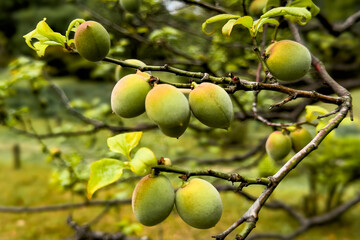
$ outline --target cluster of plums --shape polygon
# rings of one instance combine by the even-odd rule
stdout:
[[[272,44],[266,49],[265,56],[265,62],[268,69],[275,78],[284,81],[291,81],[296,80],[304,76],[309,71],[311,63],[311,55],[308,49],[303,45],[291,40],[282,40]],[[104,27],[100,23],[93,21],[86,21],[79,26],[76,30],[74,38],[74,41],[76,49],[81,56],[90,61],[100,61],[108,54],[110,47],[110,38],[108,33]],[[215,93],[218,95],[225,95],[223,94]],[[218,97],[222,98],[224,97],[220,96]]]
[[[195,87],[190,93],[188,100],[185,96],[179,89],[169,84],[159,84],[152,87],[149,83],[150,75],[140,71],[135,74],[128,74],[122,77],[117,83],[113,89],[111,96],[111,106],[114,113],[121,117],[128,118],[136,117],[146,111],[149,118],[154,121],[165,135],[177,138],[181,136],[187,128],[190,120],[191,112],[201,122],[210,127],[227,129],[233,118],[233,108],[231,100],[229,96],[223,88],[215,84],[205,82],[198,85],[194,83]],[[304,76],[309,71],[311,63],[311,55],[307,48],[296,42],[289,40],[283,40],[272,44],[266,49],[265,56],[265,62],[268,69],[273,76],[282,81],[291,81],[296,80]],[[110,38],[108,33],[102,25],[93,21],[87,21],[77,27],[74,38],[75,47],[79,54],[86,59],[92,61],[97,61],[101,60],[108,54],[110,47]],[[147,66],[139,60],[129,60],[129,63],[134,63],[140,66]]]
[[[173,86],[168,84],[159,84],[152,87],[149,83],[150,74],[139,72],[136,74],[129,74],[122,77],[117,83],[113,89],[111,96],[111,106],[114,113],[121,117],[128,118],[136,117],[146,111],[148,117],[156,123],[165,135],[178,138],[182,135],[188,126],[192,112],[197,119],[204,124],[210,127],[227,129],[233,118],[233,108],[231,100],[229,96],[224,89],[217,85],[210,83],[202,83],[189,93],[189,101],[180,90]],[[110,40],[109,35],[104,27],[99,23],[92,21],[86,21],[79,26],[76,30],[74,40],[76,49],[81,56],[90,61],[97,61],[101,60],[108,54],[110,46]],[[144,66],[142,62],[130,60],[127,62],[138,64]]]
[[[305,128],[298,128],[288,134],[282,131],[275,131],[270,134],[266,142],[265,148],[268,155],[274,160],[280,160],[284,158],[289,154],[292,149],[296,152],[300,151],[304,147],[312,140],[312,136],[309,131]]]
[[[233,118],[233,108],[231,100],[226,91],[218,85],[204,82],[198,85],[189,93],[189,99],[177,88],[169,84],[158,84],[152,87],[149,83],[145,73],[139,72],[136,74],[130,74],[123,77],[117,82],[113,89],[111,96],[111,106],[114,113],[121,117],[130,118],[135,117],[145,112],[152,121],[157,124],[161,131],[167,136],[178,138],[183,134],[188,126],[192,112],[197,119],[204,124],[210,127],[219,128],[228,128]]]
[[[220,195],[216,188],[210,183],[202,179],[196,178],[184,183],[182,187],[175,192],[171,183],[167,177],[161,174],[157,175],[153,175],[149,174],[142,178],[135,187],[132,198],[132,209],[137,220],[145,226],[153,226],[159,224],[168,217],[175,205],[177,211],[179,215],[186,223],[195,228],[204,229],[213,227],[220,220],[222,213],[222,203]]]

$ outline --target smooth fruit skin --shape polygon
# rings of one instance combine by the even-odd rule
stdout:
[[[145,103],[146,95],[150,92],[151,88],[150,84],[141,76],[137,74],[131,74],[124,77],[117,82],[112,91],[111,96],[111,107],[113,112],[120,117],[129,118],[135,117],[140,115],[145,112]]]
[[[106,57],[109,51],[110,47],[110,39],[109,35],[107,31],[100,23],[93,21],[86,21],[79,26],[76,30],[74,38],[75,45],[76,49],[81,56],[86,59],[90,61],[99,61]]]
[[[189,99],[190,107],[195,117],[201,122],[206,125],[210,127],[227,129],[233,119],[233,106],[230,98],[226,91],[218,85],[211,83],[202,83],[195,88],[195,89],[191,91],[189,95]]]
[[[156,86],[150,91],[146,97],[145,103],[145,107],[148,117],[156,123],[164,134],[168,136],[177,138],[181,136],[184,132],[189,124],[190,116],[190,109],[188,101],[184,94],[180,92],[177,88],[171,85],[167,84],[161,84]]]
[[[222,213],[222,203],[220,195],[216,188],[210,183],[206,181],[201,179],[196,178],[191,180],[188,184],[178,189],[176,193],[175,200],[175,205],[178,213],[183,220],[188,224],[193,227],[201,229],[205,229],[213,227],[220,220]]]
[[[292,147],[295,152],[297,152],[299,151],[307,145],[312,139],[312,137],[308,130],[305,128],[299,128],[292,132],[290,132],[290,136],[292,143]]]
[[[270,134],[267,140],[265,145],[266,151],[270,157],[274,160],[280,160],[284,158],[288,155],[291,150],[292,145],[290,137],[286,134],[285,134],[280,131],[274,131],[274,132]]]
[[[253,0],[250,5],[249,8],[249,13],[252,15],[256,16],[260,16],[262,14],[263,10],[266,6],[267,2],[267,0]]]
[[[133,68],[125,67],[121,67],[123,66],[118,65],[115,70],[115,80],[117,81],[127,75],[131,74],[135,74],[137,73],[137,69]],[[126,59],[125,62],[138,65],[139,67],[143,67],[147,65],[143,62],[139,60],[135,59]]]
[[[141,3],[141,0],[119,0],[119,2],[122,8],[126,11],[132,13],[137,13],[139,11]]]
[[[150,173],[152,171],[152,167],[153,167],[159,164],[158,163],[157,159],[154,153],[150,149],[145,147],[141,147],[141,148],[137,150],[134,156],[131,160],[130,164],[131,168],[131,171],[138,175],[143,176]]]
[[[173,208],[174,204],[175,195],[174,190],[168,178],[164,175],[152,176],[149,174],[141,179],[136,186],[133,193],[132,198],[132,206],[133,212],[137,220],[142,224],[146,226],[153,226],[160,223],[168,217]]]
[[[306,75],[310,68],[311,64],[311,55],[308,49],[304,46],[294,41],[288,40],[283,40],[270,45],[266,51],[266,56],[268,56],[265,61],[267,66],[269,70],[272,75],[280,80],[285,81],[293,81],[301,78]]]

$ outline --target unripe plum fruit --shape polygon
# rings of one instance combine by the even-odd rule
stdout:
[[[178,138],[183,134],[187,127],[189,123],[190,117],[190,109],[188,101],[184,94],[180,92],[177,88],[171,85],[167,84],[161,84],[156,86],[150,91],[146,97],[145,103],[145,107],[148,117],[152,120],[158,125],[160,129],[165,135]]]
[[[141,147],[141,148],[137,150],[134,156],[131,160],[130,164],[131,168],[131,171],[138,175],[144,176],[145,175],[150,173],[152,169],[152,167],[156,166],[158,163],[157,159],[153,151],[148,148],[145,147]]]
[[[250,5],[249,8],[249,13],[254,16],[260,16],[262,14],[263,10],[266,6],[267,2],[267,0],[253,0]]]
[[[292,145],[290,137],[286,134],[280,131],[274,131],[274,132],[270,134],[266,142],[266,151],[270,157],[274,160],[280,160],[284,158],[288,155],[291,150]]]
[[[299,151],[309,143],[312,139],[312,137],[309,131],[305,128],[297,128],[295,131],[291,132],[290,131],[290,136],[292,143],[292,147],[295,152],[297,152]]]
[[[226,91],[221,87],[215,84],[206,82],[199,85],[189,93],[189,99],[190,107],[195,117],[201,122],[206,125],[210,127],[227,129],[229,126],[233,118],[233,106],[230,98]]]
[[[117,81],[127,75],[131,74],[135,74],[137,73],[137,69],[133,68],[125,67],[121,67],[123,66],[118,65],[115,70],[115,80]],[[126,59],[125,62],[138,65],[139,67],[143,67],[147,65],[146,64],[140,60],[134,59]]]
[[[280,80],[285,81],[293,81],[298,79],[306,75],[310,68],[311,62],[311,55],[309,51],[306,47],[301,44],[294,41],[288,40],[284,40],[271,44],[266,50],[266,64],[269,70],[272,75]]]
[[[131,74],[124,77],[117,82],[112,91],[111,96],[111,107],[113,112],[120,117],[129,118],[135,117],[145,112],[145,102],[146,96],[151,89],[150,84],[141,76],[137,74]]]
[[[141,3],[141,0],[119,0],[119,2],[122,8],[126,11],[132,13],[137,13],[139,11]]]
[[[75,32],[74,41],[76,49],[81,56],[86,59],[90,61],[99,61],[106,57],[109,51],[110,47],[110,39],[109,35],[107,31],[100,23],[93,21],[86,21],[78,26]]]
[[[222,203],[220,195],[216,188],[210,183],[204,180],[196,178],[192,180],[184,186],[178,189],[175,196],[175,205],[178,213],[183,220],[188,224],[193,227],[201,229],[205,229],[213,227],[220,220],[222,213]]]
[[[174,204],[175,195],[174,190],[171,183],[167,177],[163,175],[153,176],[149,174],[142,178],[137,184],[134,190],[132,197],[132,206],[133,212],[137,220],[142,224],[146,226],[153,226],[160,223],[168,217],[173,208]]]

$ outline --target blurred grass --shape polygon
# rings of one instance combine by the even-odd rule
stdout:
[[[48,164],[32,162],[25,162],[20,170],[13,170],[10,163],[0,163],[0,188],[2,193],[0,197],[0,204],[7,206],[32,206],[49,205],[83,201],[80,197],[72,196],[68,193],[62,193],[54,189],[48,184],[51,172],[51,168]],[[18,214],[0,213],[0,240],[27,239],[63,239],[73,234],[72,230],[66,225],[66,218],[71,213],[76,221],[83,224],[89,221],[102,211],[103,207],[90,207],[79,209],[38,213],[22,213]],[[162,224],[152,227],[144,227],[142,234],[149,235],[154,239],[210,239],[210,236],[220,233],[238,219],[250,205],[250,202],[231,192],[223,192],[222,195],[224,210],[221,220],[214,228],[207,230],[194,229],[183,223],[174,211]],[[360,220],[358,216],[360,209],[359,205],[345,214],[340,220],[328,225],[314,228],[296,239],[302,240],[313,239],[323,240],[334,239],[358,239]],[[297,222],[289,217],[286,213],[280,210],[271,210],[264,208],[261,213],[255,232],[272,232],[289,233],[297,227]],[[290,205],[301,205],[302,195],[306,192],[305,179],[298,177],[283,182],[274,194],[275,199],[282,199]],[[129,205],[115,207],[98,223],[94,225],[93,229],[110,232],[117,232],[116,223],[126,219],[136,222]],[[251,187],[245,190],[255,195],[262,191],[262,187]],[[234,233],[228,238],[233,239]]]
[[[53,165],[45,162],[46,155],[41,151],[41,147],[36,139],[19,135],[5,128],[0,126],[0,205],[11,206],[37,206],[76,202],[82,202],[83,198],[59,191],[49,184]],[[88,222],[101,212],[104,207],[91,207],[80,209],[39,213],[24,213],[18,214],[0,213],[0,240],[25,239],[37,239],[41,240],[54,239],[63,239],[74,233],[66,224],[66,217],[72,212],[74,220],[81,224]],[[245,212],[251,203],[231,192],[222,193],[224,209],[223,217],[216,227],[208,230],[200,230],[192,228],[183,223],[174,211],[165,222],[157,226],[143,228],[142,235],[149,235],[154,239],[206,239],[225,230]],[[178,140],[164,137],[159,131],[145,133],[141,145],[154,149],[156,155],[174,158],[178,156],[187,155],[198,156],[210,158],[231,156],[235,153],[240,154],[238,149],[223,149],[219,147],[198,143],[204,140],[202,136],[188,130],[186,135]],[[343,239],[358,239],[360,232],[360,220],[358,214],[360,210],[359,205],[345,214],[340,220],[325,226],[316,227],[296,239],[302,240],[313,239],[322,240]],[[104,156],[108,153],[105,139],[110,134],[102,130],[93,140],[88,137],[49,139],[43,141],[50,147],[60,147],[63,152],[79,151],[88,163]],[[257,226],[254,232],[270,232],[289,233],[297,227],[297,222],[290,218],[285,212],[270,210],[265,208],[261,212]],[[112,84],[106,84],[100,89],[97,84],[83,82],[77,83],[72,79],[62,79],[55,82],[62,86],[70,97],[79,96],[87,102],[97,97],[106,102],[110,100],[107,93],[111,90]],[[302,206],[302,197],[307,191],[307,180],[295,171],[279,186],[272,198],[281,199],[291,205]],[[116,222],[126,219],[136,222],[131,210],[131,205],[115,207],[98,223],[93,226],[94,229],[107,232],[117,232]],[[19,171],[12,168],[12,155],[11,148],[16,142],[20,144],[21,150],[22,167]],[[354,115],[360,119],[360,103],[355,99],[360,99],[360,91],[355,91],[353,95],[354,101]],[[118,188],[109,188],[97,195],[97,199],[105,199],[118,191]],[[252,186],[244,190],[254,195],[261,193],[262,187]],[[44,127],[45,119],[38,116],[33,123],[35,128]],[[69,121],[73,120],[75,125],[74,129],[80,129],[83,124],[68,116]],[[124,125],[134,125],[137,121],[129,120],[124,120]],[[348,194],[349,198],[358,188],[354,187]],[[52,125],[56,124],[55,119],[49,118]],[[135,120],[147,119],[142,115]],[[56,110],[61,110],[62,106],[57,104]],[[245,172],[244,175],[252,175],[253,172]],[[233,239],[237,231],[228,238]],[[29,102],[34,109],[36,104]],[[217,134],[228,134],[223,131]],[[190,162],[189,167],[196,165]],[[21,90],[26,92],[26,88]],[[175,181],[175,185],[180,183]]]

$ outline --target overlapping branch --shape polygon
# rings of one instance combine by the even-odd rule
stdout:
[[[0,212],[9,213],[36,213],[41,212],[58,211],[71,209],[87,207],[100,206],[114,205],[125,204],[129,204],[131,201],[131,199],[128,199],[124,200],[95,200],[78,203],[72,203],[53,205],[35,207],[31,207],[23,206],[25,207],[4,206],[0,206]]]
[[[234,83],[234,79],[230,77],[220,77],[212,76],[207,73],[199,72],[193,72],[184,70],[174,67],[170,66],[166,64],[162,66],[148,66],[140,67],[135,64],[128,63],[123,61],[107,57],[103,61],[114,63],[120,65],[124,67],[136,68],[142,71],[160,71],[173,73],[177,75],[191,78],[194,81],[198,83],[205,82],[205,81],[212,82],[218,84],[226,84],[231,85],[226,89],[229,93],[233,93],[240,90],[250,91],[263,90],[267,90],[279,92],[298,97],[310,98],[317,101],[321,101],[326,103],[330,103],[340,105],[344,102],[343,98],[339,97],[334,97],[325,95],[312,91],[299,90],[283,86],[278,84],[262,83],[253,82],[241,79],[237,79]],[[170,83],[166,82],[180,88],[190,88],[190,83],[188,84],[181,83],[181,84],[174,83]],[[160,82],[165,83],[165,82],[160,80]]]
[[[219,7],[214,6],[208,3],[200,1],[201,0],[182,0],[183,2],[187,4],[196,5],[204,9],[210,10],[213,11],[220,13],[230,13],[224,9],[223,9]]]
[[[265,204],[267,200],[282,180],[312,151],[316,149],[323,140],[332,130],[338,126],[351,110],[351,96],[349,92],[335,81],[327,72],[322,63],[318,59],[314,57],[312,63],[314,67],[319,74],[323,81],[327,83],[342,100],[340,106],[339,110],[335,117],[324,127],[320,130],[310,143],[309,143],[282,166],[278,172],[271,177],[272,184],[266,188],[244,215],[226,230],[220,234],[213,237],[219,240],[226,239],[226,236],[236,229],[239,225],[245,224],[245,226],[241,233],[237,235],[236,239],[246,239],[250,232],[255,228],[259,212]],[[292,30],[295,37],[299,39],[300,35],[297,31],[296,27],[292,26],[291,30]]]
[[[288,206],[284,209],[290,213],[292,212],[295,214],[292,214],[294,217],[301,225],[291,233],[287,235],[283,234],[275,233],[258,233],[250,236],[247,240],[260,239],[266,239],[270,238],[272,239],[291,240],[315,226],[325,224],[339,218],[343,214],[360,202],[360,192],[356,197],[342,204],[330,211],[320,215],[309,218],[305,218],[296,212],[292,208],[288,208]]]
[[[152,168],[158,172],[168,172],[182,174],[181,179],[186,180],[193,176],[210,176],[229,181],[233,183],[236,182],[240,182],[245,186],[256,184],[260,185],[264,185],[267,186],[271,184],[271,180],[267,178],[250,178],[242,176],[237,173],[235,173],[229,174],[212,170],[205,170],[191,171],[183,169],[177,167],[163,166],[157,166]]]
[[[209,165],[220,164],[238,162],[248,159],[253,156],[257,154],[265,152],[265,143],[266,139],[265,138],[260,140],[258,144],[247,152],[242,155],[237,155],[230,157],[232,158],[227,158],[207,159],[203,159],[191,156],[186,156],[180,157],[174,160],[174,164],[177,164],[185,162],[189,160],[195,160],[199,164]]]
[[[360,11],[357,11],[352,15],[347,18],[343,23],[337,24],[331,24],[325,16],[320,13],[316,16],[319,21],[327,31],[331,34],[335,36],[339,36],[342,33],[349,30],[350,29],[359,21],[360,21]]]

